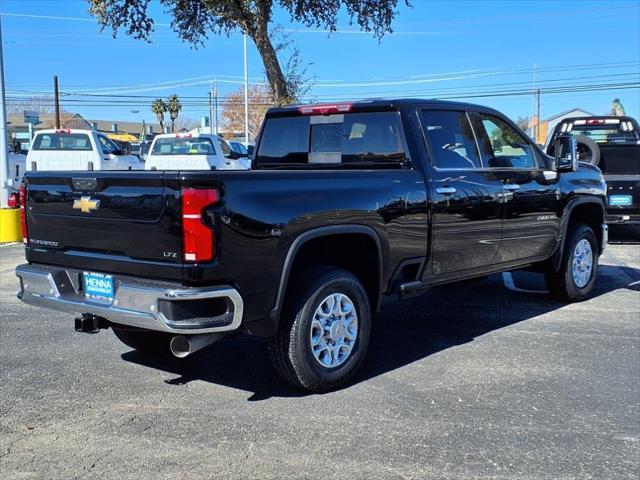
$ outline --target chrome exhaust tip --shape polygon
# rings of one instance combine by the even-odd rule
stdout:
[[[172,338],[170,342],[170,350],[173,355],[178,358],[184,358],[216,342],[222,338],[225,335],[221,333],[210,333],[208,334],[182,335],[177,335]]]

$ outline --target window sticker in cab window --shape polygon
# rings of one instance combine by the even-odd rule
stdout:
[[[349,136],[349,140],[358,139],[359,139],[363,138],[366,131],[367,126],[364,124],[358,123],[354,123],[352,126],[351,131]]]

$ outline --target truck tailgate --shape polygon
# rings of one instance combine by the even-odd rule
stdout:
[[[182,280],[182,236],[180,216],[180,189],[176,173],[123,171],[95,172],[35,172],[28,175],[27,209],[26,214],[28,234],[27,257],[29,261],[57,265],[157,278]]]

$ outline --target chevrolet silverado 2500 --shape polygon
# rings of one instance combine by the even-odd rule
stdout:
[[[577,161],[575,138],[557,137],[554,158],[549,157],[504,116],[492,109],[469,104],[419,100],[394,100],[273,108],[267,113],[252,161],[252,171],[146,171],[28,172],[22,188],[23,233],[27,262],[15,269],[20,281],[19,297],[24,303],[76,313],[76,330],[93,333],[109,326],[123,343],[142,352],[163,349],[183,357],[233,332],[268,337],[275,370],[290,384],[311,391],[326,391],[347,382],[362,364],[369,343],[372,321],[384,295],[415,296],[432,286],[527,267],[544,273],[551,294],[568,302],[587,298],[596,278],[598,258],[608,240],[604,218],[606,187],[599,168]]]

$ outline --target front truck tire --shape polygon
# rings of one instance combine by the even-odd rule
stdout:
[[[595,234],[591,228],[584,224],[577,224],[569,229],[559,269],[555,271],[549,269],[545,274],[546,283],[550,294],[557,299],[569,302],[581,301],[588,297],[594,285],[597,273],[599,252],[598,242]]]
[[[143,353],[156,354],[161,354],[169,351],[169,344],[171,339],[171,335],[166,333],[132,328],[131,327],[111,325],[111,327],[116,337],[127,346]]]
[[[369,343],[371,328],[371,311],[368,296],[360,280],[349,272],[336,267],[315,267],[297,275],[285,301],[285,306],[278,330],[270,345],[270,353],[275,369],[281,378],[295,387],[312,392],[330,391],[346,383],[356,374],[364,359]]]

